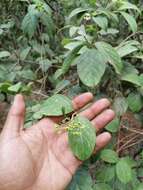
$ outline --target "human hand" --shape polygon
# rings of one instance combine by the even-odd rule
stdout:
[[[60,117],[52,118],[47,118],[43,119],[36,124],[31,127],[27,129],[23,129],[24,123],[25,106],[23,98],[21,95],[17,95],[12,106],[10,110],[4,127],[2,132],[0,136],[0,190],[61,190],[65,189],[70,182],[74,174],[78,168],[81,164],[81,161],[76,158],[73,154],[69,147],[67,133],[57,134],[54,128],[55,123],[61,119]],[[79,113],[86,117],[91,121],[97,132],[100,132],[107,123],[111,121],[114,117],[114,112],[107,108],[110,106],[110,102],[106,99],[102,99],[92,104],[89,108]],[[81,109],[93,99],[92,93],[85,93],[73,99],[73,106],[75,111]],[[110,133],[105,132],[97,136],[95,153],[106,145],[110,141],[111,137]]]

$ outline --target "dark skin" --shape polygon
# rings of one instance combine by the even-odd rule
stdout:
[[[54,127],[55,123],[60,121],[62,119],[59,117],[51,118],[47,118],[43,119],[36,124],[25,130],[23,128],[24,124],[25,104],[22,95],[17,95],[12,106],[10,110],[4,127],[2,132],[0,136],[0,190],[61,190],[65,189],[70,182],[78,167],[83,163],[75,157],[69,147],[67,134],[66,132],[61,134],[56,133]],[[107,124],[113,119],[115,115],[113,111],[109,109],[110,103],[107,99],[101,99],[90,106],[80,113],[80,114],[89,119],[95,128],[98,133],[94,154],[101,149],[110,141],[111,137],[110,133],[104,132],[99,134],[105,126]],[[85,93],[73,99],[73,106],[75,111],[79,110],[92,101],[93,97],[92,93]]]

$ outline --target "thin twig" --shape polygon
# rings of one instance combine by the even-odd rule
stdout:
[[[33,94],[39,95],[44,97],[47,98],[48,96],[40,92],[32,91]]]
[[[143,141],[143,139],[140,139],[140,140],[131,144],[123,149],[122,151],[136,145],[137,144],[138,144]]]
[[[134,133],[132,133],[122,138],[119,142],[121,143],[125,141],[127,140],[125,139],[129,139],[133,137],[131,136],[134,136]]]
[[[122,146],[117,150],[117,154],[118,153],[123,150],[124,150],[125,147],[131,142],[138,137],[139,134],[136,134],[134,137],[129,140]]]
[[[138,134],[143,135],[143,132],[135,129],[126,127],[127,126],[123,126],[121,127],[131,132]]]

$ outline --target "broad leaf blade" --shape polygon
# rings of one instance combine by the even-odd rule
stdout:
[[[49,98],[41,104],[41,107],[38,112],[33,115],[33,116],[35,119],[39,119],[43,116],[59,116],[65,114],[71,113],[73,110],[72,101],[67,97],[63,95],[57,94]]]
[[[108,149],[104,149],[101,153],[101,154],[100,156],[102,160],[108,163],[113,163],[111,164],[117,163],[119,159],[117,153],[115,151]]]
[[[124,159],[122,159],[117,163],[116,168],[116,173],[118,178],[122,183],[126,184],[132,180],[132,172],[131,168],[128,164]]]
[[[128,73],[124,74],[126,73],[124,73],[121,77],[122,82],[123,81],[126,81],[136,85],[141,86],[140,77],[136,74],[130,73],[132,74]]]
[[[112,190],[112,189],[108,184],[104,183],[97,183],[99,184],[95,184],[93,188],[93,190]]]
[[[98,170],[100,171],[96,172],[96,180],[100,182],[109,182],[114,179],[115,175],[115,166],[110,166],[112,165],[107,166],[109,165],[104,165],[104,167],[100,167]]]
[[[100,15],[96,17],[93,17],[93,21],[101,28],[104,30],[106,30],[108,26],[108,19],[104,16],[100,16]]]
[[[131,29],[134,33],[137,32],[137,25],[136,21],[133,16],[128,14],[129,13],[123,12],[122,11],[120,12],[125,19],[128,23]]]
[[[96,137],[95,130],[92,125],[90,121],[87,119],[81,116],[76,116],[70,123],[71,128],[70,129],[68,133],[69,140],[69,144],[72,151],[77,158],[81,160],[85,160],[89,158],[92,154],[94,150],[96,141]],[[75,126],[77,125],[79,125],[77,129]]]
[[[68,18],[69,20],[73,17],[81,13],[83,13],[91,9],[87,8],[77,8],[73,10],[70,14]]]
[[[67,188],[66,190],[80,190],[78,189],[83,190],[93,190],[92,187],[92,180],[90,175],[88,171],[84,169],[79,169],[73,177],[72,181],[71,182]]]
[[[132,41],[134,40],[130,41],[125,42],[127,43],[121,44],[116,48],[116,49],[118,53],[120,56],[120,57],[124,57],[140,49],[137,47],[139,44],[137,41]]]
[[[12,92],[18,93],[22,87],[22,83],[20,82],[16,84],[9,87],[8,90]]]
[[[100,52],[110,64],[112,64],[115,69],[115,71],[119,74],[120,74],[123,68],[123,64],[121,59],[119,55],[115,49],[116,48],[114,48],[109,44],[105,42],[99,42],[95,43],[95,44],[97,48]]]
[[[104,59],[98,51],[94,49],[89,49],[91,50],[88,50],[84,53],[79,56],[75,61],[75,62],[77,65],[77,69],[79,76],[81,80],[85,85],[90,87],[94,87],[100,82],[101,78],[103,75],[105,71],[106,65],[105,66],[105,61]]]
[[[128,105],[125,97],[116,97],[114,101],[113,107],[118,117],[119,116],[120,117],[121,116],[127,111],[128,107]]]
[[[140,13],[141,12],[138,7],[134,4],[127,2],[123,1],[122,5],[120,6],[118,10],[122,10],[131,9],[138,11]]]
[[[80,50],[83,45],[84,44],[81,44],[79,45],[71,51],[69,53],[64,61],[64,62],[61,69],[62,69],[62,74],[64,74],[68,71],[70,66],[74,60],[77,56],[78,51]]]
[[[140,183],[137,188],[136,190],[142,190],[143,188],[143,183]]]
[[[143,99],[139,93],[130,93],[128,97],[127,96],[127,101],[130,109],[131,109],[132,112],[138,112],[142,109],[143,105]]]
[[[43,72],[47,72],[50,67],[51,67],[52,63],[49,59],[40,59],[38,64],[39,64],[41,69]]]
[[[30,4],[28,12],[24,18],[22,22],[22,28],[23,32],[29,36],[30,38],[33,37],[34,34],[36,30],[38,23],[38,16],[39,16],[38,12],[35,8],[35,6],[31,5]]]
[[[139,75],[138,76],[139,72],[135,67],[135,66],[126,62],[124,64],[124,69],[122,73],[121,74],[121,80],[126,81],[139,86],[142,85],[140,80],[140,76]]]
[[[28,48],[23,49],[20,54],[20,58],[21,60],[25,60],[27,57],[31,49],[31,47],[26,47]]]
[[[2,58],[9,57],[11,54],[7,51],[0,51],[0,60]]]
[[[105,127],[107,131],[114,133],[116,133],[118,131],[120,123],[118,118],[117,118],[112,121]]]

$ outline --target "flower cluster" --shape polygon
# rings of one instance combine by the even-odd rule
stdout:
[[[81,129],[82,129],[85,127],[81,125],[81,123],[73,119],[68,123],[68,132],[72,133],[73,135],[77,135],[77,136],[81,134]]]
[[[65,123],[63,123],[59,125],[60,124],[55,124],[55,128],[57,132],[66,131],[71,133],[71,134],[79,136],[81,134],[81,130],[85,128],[83,127],[85,126],[81,125],[81,123],[74,118],[72,118],[72,119]]]

